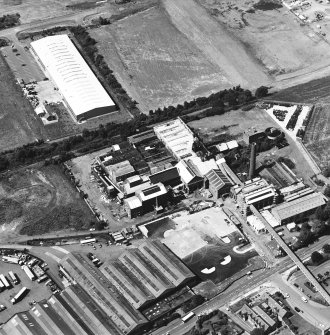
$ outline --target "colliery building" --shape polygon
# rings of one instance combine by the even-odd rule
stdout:
[[[31,48],[32,52],[39,62],[48,76],[49,75],[59,90],[66,106],[77,121],[81,121],[104,114],[116,111],[117,107],[105,90],[67,35],[57,35],[46,37],[31,43]]]

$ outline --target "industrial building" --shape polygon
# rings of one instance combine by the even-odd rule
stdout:
[[[70,39],[67,35],[56,35],[46,37],[31,43],[31,50],[33,54],[37,59],[45,72],[52,80],[59,90],[66,106],[76,120],[80,121],[108,113],[116,111],[117,107],[105,90]]]
[[[180,161],[176,166],[176,167],[178,171],[182,182],[187,193],[191,193],[196,190],[202,187],[204,183],[204,179],[199,175],[189,166],[187,164],[185,161]]]
[[[60,264],[71,277],[72,281],[78,283],[101,308],[109,317],[115,326],[119,333],[128,333],[142,325],[147,321],[142,314],[138,311],[125,299],[112,282],[109,281],[100,270],[101,269],[95,267],[91,261],[80,254],[73,253],[68,255],[61,260]]]
[[[166,147],[178,161],[188,159],[186,158],[196,157],[196,153],[192,150],[195,137],[193,133],[185,123],[179,118],[176,119],[159,125],[154,127],[154,131],[157,137],[163,142]]]
[[[137,249],[128,250],[115,261],[105,264],[101,270],[108,280],[112,282],[126,299],[137,309],[142,307],[174,289],[188,282],[194,275],[170,250],[159,241],[145,242]]]
[[[275,219],[281,224],[285,224],[293,222],[298,222],[305,218],[309,215],[313,214],[317,208],[324,206],[326,204],[326,200],[325,196],[320,193],[313,193],[288,202],[282,203],[272,209],[271,212]]]
[[[154,184],[158,183],[159,182],[163,183],[165,186],[169,186],[174,187],[180,184],[181,180],[180,176],[176,167],[172,167],[153,174],[149,176],[150,181]]]
[[[128,198],[124,199],[124,206],[129,218],[134,218],[138,216],[152,211],[161,212],[165,208],[168,199],[166,187],[161,183],[156,183],[158,184],[153,184],[143,188],[135,192],[136,195]]]
[[[223,195],[229,193],[231,188],[233,184],[229,179],[221,170],[217,169],[213,169],[207,173],[206,176],[205,187],[208,188],[211,193],[215,199],[219,198]]]
[[[94,334],[127,334],[137,329],[147,322],[145,318],[138,309],[176,288],[185,284],[194,278],[194,274],[165,246],[159,241],[150,242],[148,241],[139,246],[139,248],[127,250],[115,260],[105,264],[97,269],[90,260],[77,253],[70,254],[61,260],[60,264],[69,275],[72,283],[61,295],[61,299],[73,309],[82,320],[90,319],[90,327],[94,326]]]
[[[259,210],[263,208],[274,204],[276,200],[277,193],[273,185],[270,184],[265,180],[259,177],[247,181],[242,185],[235,185],[231,190],[231,195],[243,212],[246,212],[246,210],[249,205],[253,205]]]

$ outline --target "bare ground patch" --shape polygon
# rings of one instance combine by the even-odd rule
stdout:
[[[66,229],[77,230],[89,227],[90,221],[94,219],[90,211],[73,186],[62,172],[59,167],[51,166],[33,169],[23,169],[11,174],[7,174],[1,177],[0,184],[0,211],[1,237],[5,240],[10,237],[14,239],[20,234],[27,235],[42,235],[40,234]]]

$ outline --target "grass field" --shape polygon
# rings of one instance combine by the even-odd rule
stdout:
[[[79,196],[77,191],[62,172],[59,167],[50,166],[33,169],[20,170],[2,177],[0,181],[0,214],[1,240],[9,240],[13,241],[20,235],[37,235],[45,233],[67,229],[74,230],[78,230],[84,228],[88,228],[91,220],[95,220],[86,204]]]
[[[203,54],[183,35],[172,24],[164,11],[158,8],[152,8],[146,11],[136,14],[110,25],[91,30],[90,34],[98,41],[98,48],[121,83],[131,97],[139,102],[139,108],[144,112],[168,105],[174,105],[199,96],[205,96],[212,92],[228,86],[228,82],[221,69],[205,58]]]
[[[198,0],[209,12],[210,14],[223,24],[243,43],[250,54],[264,66],[268,73],[273,75],[276,81],[273,85],[279,88],[291,86],[295,83],[303,82],[324,76],[324,71],[317,71],[329,65],[330,62],[327,56],[330,50],[330,46],[318,35],[306,25],[301,25],[297,17],[291,13],[284,7],[273,10],[267,10],[263,11],[254,9],[253,6],[260,1],[256,0],[234,0],[218,1]]]
[[[11,149],[34,141],[38,138],[44,138],[42,123],[35,114],[31,105],[24,97],[19,85],[17,84],[13,75],[1,54],[0,57],[0,127],[0,151]]]

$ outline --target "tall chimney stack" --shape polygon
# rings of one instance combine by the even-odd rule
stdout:
[[[251,149],[250,158],[250,162],[249,171],[248,180],[250,180],[254,178],[255,171],[256,165],[256,144],[257,143],[253,142],[250,147]]]

